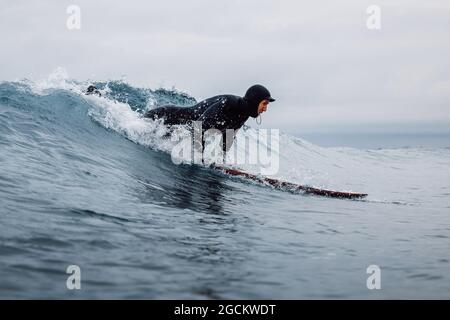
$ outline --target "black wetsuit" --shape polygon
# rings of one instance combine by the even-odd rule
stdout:
[[[194,121],[201,121],[203,131],[210,129],[216,129],[222,132],[224,138],[227,129],[237,130],[242,127],[250,116],[255,117],[258,115],[257,110],[259,102],[249,101],[248,99],[233,95],[219,95],[200,102],[194,106],[188,107],[164,106],[148,111],[144,116],[153,119],[163,119],[165,125],[190,125]],[[223,151],[229,150],[233,141],[223,139]]]

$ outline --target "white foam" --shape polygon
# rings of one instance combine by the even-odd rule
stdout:
[[[48,77],[35,82],[28,81],[25,83],[29,86],[33,93],[40,95],[45,95],[53,90],[57,89],[66,90],[80,94],[82,94],[86,87],[84,83],[77,82],[70,79],[68,73],[66,69],[62,67],[57,67]]]
[[[113,130],[123,135],[135,143],[161,150],[168,151],[171,147],[170,139],[164,138],[168,131],[161,121],[154,121],[144,118],[138,113],[132,110],[128,104],[110,100],[105,97],[101,97],[94,95],[89,95],[84,98],[91,104],[88,114],[97,122],[106,128]]]

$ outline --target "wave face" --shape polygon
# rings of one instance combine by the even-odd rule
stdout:
[[[41,83],[26,81],[0,83],[0,275],[0,298],[68,298],[72,297],[147,298],[277,298],[336,297],[449,298],[450,282],[447,273],[450,256],[447,243],[450,236],[450,150],[415,148],[371,150],[344,148],[323,148],[282,132],[279,137],[279,150],[272,150],[280,159],[279,170],[275,177],[294,182],[328,188],[366,192],[370,194],[366,201],[335,200],[279,191],[240,179],[232,178],[199,165],[174,165],[170,153],[175,143],[167,138],[167,127],[142,117],[145,111],[161,104],[193,105],[197,99],[176,90],[137,88],[123,81],[95,82],[103,96],[84,96],[83,92],[90,83],[71,80],[60,70]],[[391,287],[377,294],[365,289],[366,268],[372,264],[379,264]],[[81,266],[83,291],[77,292],[65,288],[67,265]],[[254,141],[259,133],[255,128],[248,127],[238,133]],[[241,166],[247,171],[256,172],[253,166]]]

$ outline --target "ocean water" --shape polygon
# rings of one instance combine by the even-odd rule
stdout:
[[[171,142],[164,138],[166,132],[163,126],[142,118],[142,112],[159,104],[170,103],[190,106],[196,99],[175,90],[137,88],[121,81],[97,82],[103,93],[102,97],[82,95],[82,91],[88,83],[78,82],[57,74],[41,84],[28,81],[0,82],[0,298],[127,298],[250,299],[353,298],[373,299],[392,298],[450,298],[450,149],[439,147],[369,149],[323,147],[284,133],[279,138],[280,169],[276,176],[284,180],[333,189],[365,192],[370,195],[364,200],[342,200],[277,190],[218,172],[199,165],[174,164],[170,156]],[[81,290],[69,290],[66,285],[68,265],[78,265],[81,271]],[[369,290],[367,267],[378,265],[381,273],[381,290]],[[239,133],[255,138],[257,129],[251,127]]]
[[[297,133],[296,135],[313,143],[325,147],[351,147],[361,149],[384,149],[388,148],[392,149],[407,148],[450,148],[450,133],[440,132],[442,133],[415,133],[377,132],[366,133],[356,132],[352,133],[332,132],[328,132],[326,133]]]

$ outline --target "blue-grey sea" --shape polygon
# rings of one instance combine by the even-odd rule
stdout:
[[[450,298],[450,137],[431,138],[410,135],[393,145],[393,136],[347,139],[330,136],[295,136],[281,132],[279,142],[279,178],[298,183],[334,189],[369,193],[365,200],[346,200],[314,196],[280,190],[223,174],[200,165],[174,164],[161,128],[142,117],[143,111],[161,104],[193,105],[196,99],[176,90],[137,88],[121,81],[97,82],[103,96],[85,96],[80,89],[87,84],[67,81],[41,84],[25,81],[0,83],[0,298],[34,298],[243,299],[363,298],[368,299]],[[71,265],[77,265],[81,271],[81,290],[68,290],[66,268]],[[380,289],[369,289],[367,267],[377,265],[380,271]]]

